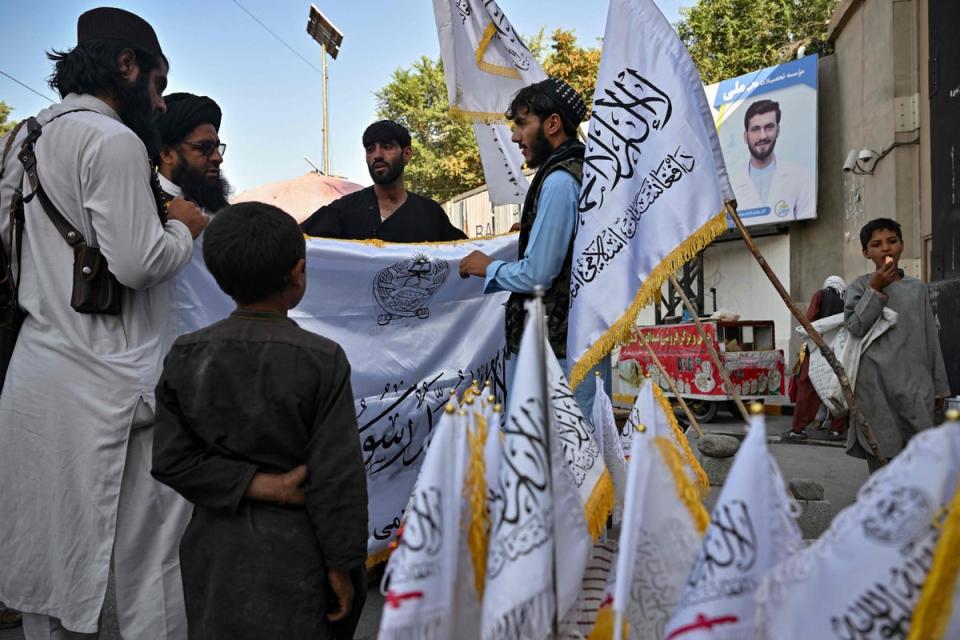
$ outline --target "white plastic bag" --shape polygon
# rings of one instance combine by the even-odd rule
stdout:
[[[852,389],[856,390],[856,380],[861,356],[875,339],[896,324],[899,314],[885,306],[881,316],[861,339],[849,334],[845,326],[843,312],[812,322],[813,326],[830,346],[846,373]],[[849,410],[838,378],[819,349],[811,340],[807,340],[810,361],[808,374],[812,385],[833,416],[842,416],[847,414]],[[803,337],[807,337],[806,331],[801,326],[796,329]]]

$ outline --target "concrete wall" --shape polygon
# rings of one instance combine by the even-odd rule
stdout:
[[[920,85],[920,25],[925,23],[924,0],[869,0],[842,3],[830,26],[835,54],[822,59],[820,71],[820,145],[818,229],[796,228],[793,245],[794,293],[798,300],[807,300],[823,281],[825,261],[819,259],[823,247],[837,247],[831,235],[838,236],[843,263],[831,264],[831,268],[843,267],[841,275],[848,281],[874,267],[863,258],[857,232],[867,220],[881,216],[894,218],[904,227],[905,247],[901,266],[911,275],[920,276],[925,236],[929,236],[929,203],[926,199],[927,215],[921,220],[921,192],[922,170],[922,152],[919,126],[898,124],[898,100],[917,95],[920,114],[918,122],[924,123],[925,100]],[[848,150],[867,148],[880,152],[895,142],[901,144],[876,164],[873,175],[856,175],[840,172]]]
[[[717,290],[717,307],[738,313],[745,320],[773,320],[775,324],[776,347],[783,350],[790,362],[791,315],[774,288],[752,255],[739,240],[712,244],[704,252],[704,272],[705,306],[712,311],[709,289],[714,286]],[[790,269],[790,239],[785,234],[755,239],[757,244],[769,264],[789,292],[791,284]]]
[[[819,60],[818,219],[794,224],[790,227],[790,293],[803,311],[826,277],[836,274],[848,281],[875,268],[863,256],[858,231],[866,221],[878,217],[893,217],[903,226],[905,250],[900,264],[910,276],[926,277],[925,266],[930,234],[929,117],[926,65],[928,47],[926,0],[844,0],[831,20],[830,35],[836,52]],[[859,175],[841,170],[849,150],[867,148],[880,152],[895,142],[900,143],[875,165],[873,175]],[[918,126],[904,126],[898,115],[898,100],[917,95]],[[798,340],[792,340],[791,353],[797,352]]]

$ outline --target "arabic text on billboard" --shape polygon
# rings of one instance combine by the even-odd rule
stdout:
[[[767,68],[704,87],[712,107],[722,148],[741,218],[750,226],[816,218],[817,184],[816,178],[817,136],[817,56],[812,55],[791,62]]]

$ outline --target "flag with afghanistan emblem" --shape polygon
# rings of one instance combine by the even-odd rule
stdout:
[[[686,580],[678,605],[665,630],[666,637],[678,640],[737,640],[756,637],[755,593],[760,582],[779,562],[800,552],[804,545],[779,468],[767,447],[764,415],[760,413],[752,415],[750,428],[738,452],[711,514],[710,525],[705,533],[700,551]],[[827,637],[814,634],[805,638]]]
[[[307,287],[303,300],[289,315],[300,327],[331,339],[342,346],[351,364],[351,382],[363,456],[367,474],[369,522],[368,562],[385,560],[422,463],[428,442],[452,393],[464,393],[474,379],[491,381],[487,392],[502,401],[506,391],[506,352],[502,309],[508,293],[484,294],[482,279],[462,279],[455,276],[457,263],[475,248],[501,260],[516,257],[516,235],[485,240],[426,244],[402,244],[310,238],[306,243]],[[177,277],[174,304],[169,320],[170,342],[177,336],[226,318],[236,305],[218,286],[204,265],[198,241],[193,259]]]
[[[665,626],[679,599],[683,584],[695,559],[709,517],[702,503],[703,487],[698,486],[699,473],[692,473],[687,455],[677,441],[677,429],[654,393],[653,386],[648,379],[641,388],[627,424],[633,432],[630,440],[631,458],[628,468],[623,516],[614,573],[590,640],[605,640],[622,637],[625,625],[631,638],[663,640]]]
[[[640,309],[657,299],[662,282],[727,228],[724,203],[733,199],[711,111],[698,72],[683,44],[652,0],[611,0],[588,132],[573,249],[567,353],[572,360],[571,383],[576,387],[589,369],[629,335]]]
[[[576,470],[565,461],[551,403],[551,383],[545,361],[556,360],[547,342],[540,322],[543,307],[538,299],[529,303],[526,325],[516,362],[517,370],[509,397],[498,480],[501,503],[496,509],[489,546],[483,601],[482,636],[485,640],[504,640],[516,638],[543,640],[549,635],[554,622],[564,617],[577,600],[592,546],[575,477]]]
[[[805,550],[785,560],[768,575],[757,590],[758,638],[773,640],[805,640],[809,638],[854,638],[861,640],[900,638],[915,640],[953,639],[958,637],[960,612],[955,610],[960,540],[960,424],[952,422],[919,432],[889,464],[872,474],[861,488],[856,501],[833,518],[830,528]]]
[[[407,505],[400,530],[385,571],[386,594],[378,637],[385,640],[414,638],[431,639],[479,637],[479,601],[474,590],[473,567],[465,550],[466,540],[463,532],[469,511],[464,499],[464,481],[469,455],[468,437],[470,416],[450,402],[431,440],[416,483]]]
[[[546,79],[546,74],[516,32],[503,12],[494,0],[434,0],[433,4],[452,115],[473,123],[491,203],[497,205],[523,202],[529,184],[522,172],[523,159],[518,147],[511,140],[511,132],[504,115],[515,92],[528,85]]]

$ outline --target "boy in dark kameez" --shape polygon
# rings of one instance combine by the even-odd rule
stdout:
[[[244,203],[225,208],[213,219],[204,236],[204,261],[222,289],[238,303],[229,318],[178,339],[167,356],[158,389],[152,474],[196,505],[181,543],[180,554],[190,638],[200,640],[350,638],[366,593],[350,581],[362,573],[367,541],[367,494],[347,358],[337,343],[299,328],[286,314],[301,299],[306,285],[304,239],[295,221],[281,210],[261,203]]]
[[[885,306],[899,314],[896,324],[877,338],[861,356],[854,395],[869,423],[883,455],[889,459],[901,451],[916,432],[933,426],[935,412],[950,393],[935,320],[926,285],[919,280],[905,275],[898,265],[904,247],[900,224],[891,219],[879,218],[869,222],[861,229],[860,238],[864,256],[874,262],[877,271],[859,277],[848,287],[845,298],[845,325],[852,336],[863,337],[881,315]],[[872,455],[868,444],[852,424],[848,434],[847,453],[866,459],[871,473],[881,466],[878,459]]]

